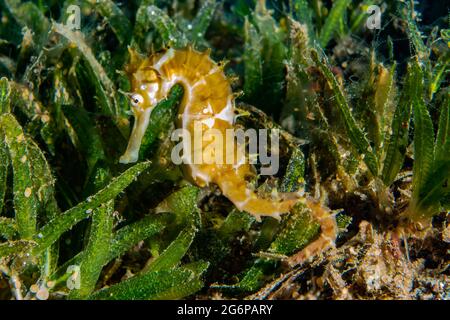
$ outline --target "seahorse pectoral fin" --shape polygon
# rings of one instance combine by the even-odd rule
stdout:
[[[127,148],[124,154],[120,157],[119,162],[124,164],[137,162],[138,160],[140,147],[144,136],[148,126],[153,108],[147,108],[143,110],[134,113],[135,119],[134,125],[130,136]]]

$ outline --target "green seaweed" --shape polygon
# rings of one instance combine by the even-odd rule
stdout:
[[[321,30],[320,35],[320,43],[322,47],[326,47],[333,35],[339,28],[338,25],[342,24],[342,20],[344,19],[346,9],[350,2],[349,0],[338,0],[334,2],[329,14]]]
[[[193,293],[201,288],[202,283],[199,277],[203,271],[197,272],[183,268],[176,268],[178,269],[157,271],[133,277],[109,288],[103,289],[95,293],[88,298],[93,299],[122,300],[161,299],[174,299],[183,297]],[[206,269],[207,265],[203,265],[202,269]],[[183,282],[183,286],[178,285]]]
[[[88,242],[83,252],[83,256],[79,264],[80,270],[80,288],[70,292],[69,299],[86,298],[94,289],[101,271],[109,254],[113,223],[113,215],[114,203],[112,200],[107,203],[94,210],[92,217],[92,222],[90,230],[90,234]]]
[[[0,236],[8,240],[11,240],[17,233],[17,226],[14,219],[4,217],[0,217]]]
[[[94,195],[89,197],[84,201],[53,219],[46,224],[35,237],[38,245],[36,251],[39,252],[55,242],[62,234],[70,229],[80,221],[88,217],[92,214],[93,210],[105,202],[112,199],[131,183],[136,177],[149,167],[150,163],[145,161],[144,163],[140,163],[130,168],[118,177],[112,180],[111,183]]]
[[[395,111],[391,127],[391,134],[386,137],[387,141],[385,141],[385,157],[383,163],[382,177],[385,184],[390,185],[394,180],[402,167],[407,148],[409,142],[408,139],[409,125],[413,102],[420,93],[421,89],[422,74],[419,66],[416,61],[408,66],[408,72],[400,99]]]
[[[153,261],[148,266],[148,267],[143,269],[142,273],[156,272],[158,271],[171,269],[175,267],[186,253],[194,239],[196,232],[195,227],[188,226],[186,229],[182,230],[176,239]]]
[[[364,156],[364,161],[372,174],[376,177],[378,174],[378,160],[371,147],[367,138],[362,130],[358,126],[352,114],[346,98],[339,85],[335,77],[327,65],[326,62],[321,59],[316,51],[312,51],[312,59],[324,76],[328,84],[335,94],[336,103],[342,116],[343,117],[348,136],[355,149]]]
[[[129,43],[130,39],[130,35],[129,31],[131,27],[130,21],[122,11],[113,1],[109,0],[93,1],[89,1],[95,6],[95,10],[97,10],[107,21],[116,35],[121,45],[125,45]]]

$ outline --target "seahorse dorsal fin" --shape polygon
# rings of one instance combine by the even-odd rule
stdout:
[[[207,48],[203,53],[205,55],[210,56],[212,51],[211,48]]]

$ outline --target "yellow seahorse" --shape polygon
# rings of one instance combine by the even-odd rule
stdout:
[[[176,123],[177,127],[193,132],[195,127],[200,121],[202,130],[215,129],[225,137],[226,130],[234,127],[235,114],[234,97],[229,80],[223,72],[223,64],[214,62],[210,57],[209,51],[199,52],[189,47],[185,49],[176,49],[170,48],[162,52],[153,54],[148,57],[142,57],[133,50],[130,50],[130,61],[125,69],[130,78],[132,91],[129,95],[135,120],[128,146],[125,153],[120,159],[121,163],[137,162],[140,145],[150,120],[151,112],[158,102],[167,97],[170,90],[175,84],[181,84],[185,90],[180,106]],[[266,199],[258,196],[247,183],[247,178],[254,175],[254,171],[251,165],[235,156],[232,164],[210,162],[185,165],[186,173],[198,186],[202,187],[212,183],[218,185],[222,192],[239,210],[248,212],[253,215],[259,220],[261,216],[270,216],[278,218],[280,214],[287,213],[299,201],[304,201],[311,210],[315,218],[320,222],[322,231],[320,237],[297,255],[298,262],[324,248],[334,244],[337,229],[334,217],[323,207],[310,198],[298,197],[294,200],[280,194],[280,200]],[[201,152],[205,152],[212,140],[202,135],[202,148]],[[243,151],[243,145],[235,144],[234,148]],[[209,154],[205,157],[214,158],[214,154]],[[191,152],[195,151],[191,145]]]

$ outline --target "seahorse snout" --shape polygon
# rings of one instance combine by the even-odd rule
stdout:
[[[137,162],[139,157],[139,152],[143,138],[147,129],[150,119],[151,113],[154,108],[147,108],[138,113],[135,113],[135,120],[134,124],[129,140],[127,148],[124,154],[120,157],[119,162],[124,164]]]

